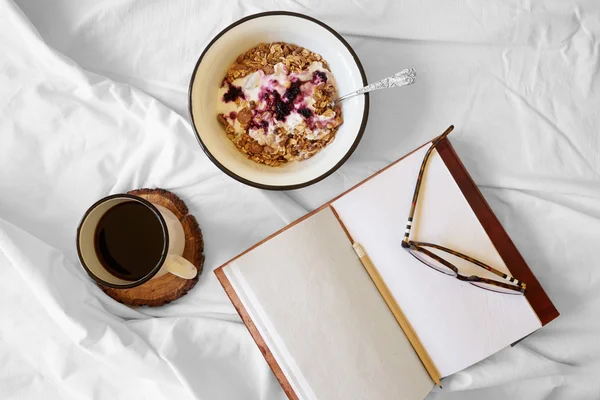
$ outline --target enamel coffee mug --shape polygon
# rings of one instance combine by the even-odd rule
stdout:
[[[92,279],[104,286],[120,289],[136,287],[143,283],[170,273],[185,279],[193,279],[198,271],[193,264],[182,257],[185,245],[184,231],[180,222],[173,212],[159,205],[154,204],[140,197],[127,194],[117,194],[103,198],[91,206],[84,215],[77,229],[77,248],[80,262]]]

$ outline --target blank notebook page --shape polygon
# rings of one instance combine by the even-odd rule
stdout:
[[[385,399],[423,399],[431,389],[432,382],[417,356],[355,254],[350,242],[330,209],[326,208],[262,244],[224,267],[224,272],[295,392],[302,399],[360,400]]]
[[[427,350],[443,377],[468,367],[540,328],[541,324],[525,297],[490,292],[435,271],[419,262],[400,246],[404,232],[420,165],[429,146],[425,146],[334,202],[333,206],[355,241],[362,244]],[[506,273],[510,273],[436,150],[431,155],[425,173],[412,226],[411,239],[438,244],[471,256]],[[468,265],[457,265],[461,271],[469,275],[475,273],[489,277],[488,272],[478,267],[470,270]]]

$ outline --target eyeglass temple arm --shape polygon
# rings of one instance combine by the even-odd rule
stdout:
[[[454,127],[453,125],[450,125],[442,134],[433,140],[431,145],[425,155],[418,174],[417,181],[414,193],[408,218],[404,237],[402,243],[403,248],[409,247],[408,242],[413,219],[416,207],[417,200],[422,180],[424,174],[424,170],[429,157],[435,146],[453,131]]]
[[[512,276],[502,272],[478,260],[460,253],[454,251],[450,254],[453,254],[470,262],[498,276],[526,290],[526,284],[523,282]]]

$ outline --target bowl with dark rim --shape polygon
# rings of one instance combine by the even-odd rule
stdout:
[[[229,67],[239,55],[261,43],[284,42],[303,47],[321,55],[328,63],[336,82],[339,96],[367,85],[366,75],[359,58],[344,38],[329,26],[311,17],[302,14],[282,11],[273,11],[251,15],[235,22],[224,29],[212,39],[198,59],[191,78],[189,89],[189,110],[194,131],[201,147],[211,161],[229,176],[247,185],[270,190],[288,190],[302,188],[318,182],[333,173],[349,158],[360,142],[368,120],[369,98],[368,94],[351,98],[341,103],[343,120],[333,141],[311,158],[301,161],[295,161],[275,167],[256,163],[241,153],[226,135],[223,127],[217,120],[218,91]]]

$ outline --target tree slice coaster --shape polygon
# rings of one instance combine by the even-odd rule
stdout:
[[[187,280],[168,273],[159,278],[150,280],[137,287],[125,289],[116,289],[99,285],[102,290],[113,299],[129,306],[142,306],[157,307],[171,302],[181,297],[194,287],[202,270],[204,260],[203,249],[203,239],[201,231],[195,217],[189,214],[187,206],[181,199],[171,192],[159,188],[155,189],[140,189],[129,191],[128,194],[139,196],[155,204],[165,207],[174,213],[182,224],[185,235],[185,245],[183,257],[194,264],[199,271],[195,278]]]

